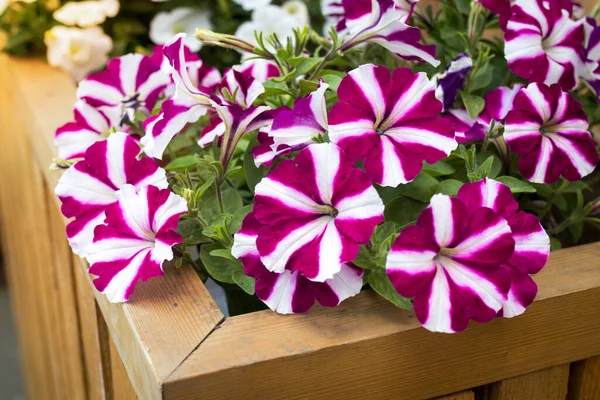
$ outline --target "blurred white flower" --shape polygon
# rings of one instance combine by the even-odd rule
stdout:
[[[300,28],[310,23],[309,18],[308,11],[305,4],[300,1],[293,0],[285,3],[281,6],[269,5],[253,12],[251,21],[244,22],[238,28],[234,35],[254,45],[257,45],[254,34],[255,30],[262,33],[265,40],[270,34],[275,33],[284,44],[287,37],[293,37],[292,32],[293,28]],[[268,50],[273,51],[274,49],[265,41]]]
[[[112,48],[112,41],[110,37],[106,35],[102,29],[98,27],[91,27],[82,29],[69,27],[56,26],[45,33],[44,41],[47,47],[47,58],[50,65],[59,67],[68,72],[74,79],[79,81],[85,77],[88,73],[105,65],[108,60],[108,54]]]
[[[240,5],[243,9],[247,11],[251,11],[268,5],[271,3],[271,0],[232,0],[236,3]]]
[[[104,22],[107,17],[115,17],[119,11],[120,5],[118,0],[89,0],[80,2],[69,2],[53,13],[54,19],[68,26],[73,26],[88,27],[98,25]]]
[[[155,15],[150,24],[149,37],[156,44],[165,44],[169,43],[173,40],[174,36],[180,33],[187,33],[184,43],[187,46],[194,52],[198,51],[202,47],[202,43],[193,37],[197,27],[212,30],[212,25],[209,12],[192,8],[177,8],[169,12],[161,12]]]

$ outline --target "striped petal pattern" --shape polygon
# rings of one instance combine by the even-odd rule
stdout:
[[[585,40],[584,44],[585,64],[581,74],[582,78],[595,93],[597,98],[598,103],[600,103],[600,27],[598,27],[597,22],[592,18],[588,18],[584,20]]]
[[[282,161],[255,188],[254,216],[264,227],[258,232],[257,246],[261,259],[267,270],[280,274],[287,270],[299,272],[311,281],[322,282],[333,278],[342,269],[342,265],[353,261],[359,250],[359,243],[368,243],[376,225],[383,221],[383,202],[365,174],[354,166],[351,160],[334,144],[325,143],[311,145],[299,152],[295,159]]]
[[[443,118],[451,124],[452,128],[455,132],[455,138],[458,143],[467,143],[471,141],[482,140],[487,136],[485,135],[486,127],[480,123],[479,118],[475,119],[471,118],[465,109],[451,109],[443,114]]]
[[[433,164],[448,155],[458,146],[451,123],[438,117],[443,105],[435,98],[435,83],[427,78],[426,73],[413,73],[410,69],[400,68],[394,70],[391,77],[387,68],[366,64],[352,71],[342,81],[338,89],[339,103],[335,104],[329,113],[329,138],[345,151],[353,161],[363,161],[366,172],[373,181],[379,185],[392,187],[412,181],[421,172],[423,160]]]
[[[512,317],[522,314],[528,305],[532,303],[537,293],[537,286],[530,276],[539,272],[546,264],[550,251],[550,240],[536,216],[518,210],[518,205],[508,187],[496,181],[488,179],[463,185],[456,196],[470,209],[475,209],[479,207],[488,207],[506,220],[510,228],[512,237],[515,242],[515,248],[513,254],[502,267],[509,274],[511,283],[510,289],[502,307],[501,314],[505,317]]]
[[[90,245],[87,259],[90,264],[89,273],[98,277],[92,281],[98,290],[107,296],[110,302],[126,302],[133,292],[137,282],[163,275],[162,265],[164,261],[173,259],[172,247],[182,242],[181,236],[175,232],[180,216],[187,211],[187,205],[184,199],[166,189],[160,189],[155,186],[147,186],[138,191],[133,185],[126,184],[116,194],[116,201],[106,208],[106,225],[96,226],[93,243]]]
[[[435,66],[439,65],[440,61],[435,58],[435,45],[421,45],[419,29],[405,24],[402,20],[406,20],[406,11],[395,6],[394,0],[341,0],[344,10],[345,26],[349,32],[343,51],[363,43],[375,43],[385,48],[391,52],[405,59],[423,61]]]
[[[313,138],[326,133],[328,126],[325,92],[329,87],[326,83],[320,82],[318,89],[305,98],[298,99],[295,103],[294,110],[283,109],[274,117],[272,126],[268,132],[268,135],[271,139],[271,151],[259,151],[255,161],[257,165],[264,163],[272,163],[277,154],[286,153],[304,148],[313,142]]]
[[[169,60],[172,70],[172,78],[175,83],[175,93],[173,97],[163,102],[161,111],[157,116],[145,121],[144,126],[146,133],[141,142],[145,153],[153,157],[161,159],[166,148],[175,135],[181,132],[187,124],[196,122],[211,109],[210,96],[215,92],[216,80],[221,77],[216,69],[195,65],[190,65],[186,58],[186,48],[184,44],[185,34],[178,34],[172,42],[163,48],[165,57]]]
[[[84,100],[94,107],[107,106],[118,108],[121,112],[121,118],[122,122],[134,120],[134,112],[139,111],[148,114],[153,108],[156,102],[170,83],[170,79],[153,60],[150,56],[139,54],[130,54],[116,58],[110,60],[105,71],[92,74],[78,84],[77,97]]]
[[[444,110],[451,110],[457,98],[459,92],[463,87],[466,79],[472,67],[472,61],[470,57],[464,53],[462,53],[449,64],[445,71],[434,76],[434,80],[437,86],[435,94],[437,99],[442,103]]]
[[[63,204],[61,210],[65,217],[75,219],[67,225],[67,236],[74,253],[85,258],[89,246],[92,241],[95,227],[103,222],[105,217],[104,213],[107,207],[116,201],[116,192],[128,183],[139,189],[149,185],[154,185],[160,188],[164,188],[168,186],[164,170],[159,167],[154,160],[148,157],[137,160],[140,151],[140,147],[131,136],[124,133],[114,133],[109,136],[107,140],[95,143],[86,150],[84,159],[76,163],[63,174],[56,187],[55,192]]]
[[[562,91],[558,85],[547,86],[539,83],[534,83],[519,91],[514,101],[513,110],[508,113],[505,126],[504,139],[513,152],[521,156],[518,167],[523,176],[531,182],[542,183],[555,183],[561,175],[569,181],[576,181],[591,173],[599,161],[595,142],[588,130],[588,120],[579,103],[570,95]]]
[[[506,87],[499,87],[489,92],[485,97],[485,106],[478,118],[479,122],[485,125],[488,130],[493,120],[495,124],[499,124],[503,122],[509,112],[513,107],[514,100],[517,94],[524,86],[516,83],[512,88]]]
[[[521,77],[531,82],[538,82],[550,85],[558,83],[565,90],[573,90],[577,83],[577,72],[582,66],[583,42],[584,38],[583,21],[572,21],[569,10],[563,9],[561,2],[537,0],[517,0],[512,7],[512,14],[508,22],[505,32],[505,56],[511,70]]]
[[[54,142],[58,149],[58,155],[65,160],[79,158],[83,157],[87,149],[96,142],[103,140],[106,135],[113,129],[119,129],[121,117],[119,111],[111,107],[105,107],[95,108],[83,100],[77,100],[74,107],[74,121],[68,123],[57,129]]]
[[[339,305],[342,301],[359,293],[363,284],[362,277],[364,271],[349,264],[343,264],[339,272],[330,279],[323,282],[314,282],[306,278],[298,271],[285,270],[280,273],[271,272],[265,268],[261,260],[256,243],[260,231],[263,226],[256,219],[251,212],[245,219],[239,232],[234,235],[233,255],[242,261],[246,275],[253,277],[256,281],[255,288],[257,296],[272,310],[284,314],[294,314],[306,312],[310,309],[316,300],[324,307],[334,307]]]
[[[451,333],[465,330],[470,319],[479,322],[487,322],[494,318],[506,301],[510,287],[510,276],[502,267],[514,252],[515,244],[509,225],[503,218],[487,207],[469,209],[460,199],[438,194],[433,196],[430,206],[418,218],[416,225],[405,228],[394,243],[387,259],[386,270],[392,283],[400,295],[414,299],[414,309],[419,322],[429,331]]]

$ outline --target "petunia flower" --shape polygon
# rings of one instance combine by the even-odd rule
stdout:
[[[437,86],[435,94],[437,99],[442,103],[444,110],[450,110],[457,99],[458,93],[463,87],[466,79],[472,67],[472,61],[470,57],[464,53],[462,53],[453,60],[448,66],[444,72],[435,75],[433,79]]]
[[[195,39],[193,35],[197,28],[212,29],[211,16],[209,12],[196,8],[180,7],[169,11],[160,12],[155,15],[150,23],[149,34],[150,40],[156,44],[167,44],[172,42],[175,36],[182,33],[188,34],[182,37],[185,45],[195,52],[199,51],[203,43]]]
[[[595,19],[591,18],[586,18],[584,21],[585,39],[584,44],[584,65],[580,72],[580,75],[584,82],[593,90],[596,95],[598,103],[600,103],[600,26],[599,28]]]
[[[307,97],[296,100],[293,111],[286,108],[279,111],[273,120],[273,124],[268,131],[269,143],[265,143],[267,149],[261,148],[254,153],[256,165],[264,164],[269,165],[277,156],[299,150],[313,143],[313,139],[327,132],[328,125],[325,92],[328,88],[327,84],[321,81],[317,90],[308,95]],[[263,137],[259,137],[259,141],[267,142]]]
[[[547,86],[539,83],[532,83],[527,88],[520,90],[514,101],[513,110],[508,113],[505,126],[504,139],[513,152],[521,156],[518,166],[519,170],[526,179],[533,182],[550,184],[556,182],[561,175],[570,181],[576,181],[592,172],[599,160],[596,150],[596,144],[588,130],[588,120],[581,106],[570,94],[563,92],[558,85]]]
[[[455,138],[458,143],[467,143],[473,141],[485,139],[486,135],[485,136],[486,131],[485,126],[481,124],[479,118],[471,118],[466,109],[463,108],[459,109],[452,109],[445,112],[442,116],[442,118],[450,123],[455,133]]]
[[[98,225],[103,223],[105,217],[104,212],[108,206],[116,201],[116,192],[127,184],[134,185],[138,190],[151,184],[160,188],[169,187],[164,170],[158,166],[154,160],[148,157],[136,159],[140,152],[140,147],[131,136],[124,133],[113,133],[106,140],[93,144],[87,149],[83,160],[76,163],[62,175],[55,189],[56,194],[62,202],[61,210],[64,216],[75,219],[67,225],[67,236],[74,253],[83,257],[87,255],[88,248],[93,238],[94,228]]]
[[[363,161],[366,172],[373,181],[379,185],[392,187],[412,181],[421,171],[423,161],[434,163],[449,155],[458,146],[450,122],[438,117],[443,105],[435,98],[435,83],[428,79],[425,73],[415,73],[405,67],[394,70],[391,78],[387,68],[366,64],[352,71],[342,81],[337,92],[340,102],[334,105],[329,114],[329,138],[345,151],[353,161]]]
[[[118,0],[88,0],[77,2],[68,2],[53,13],[54,19],[66,25],[71,26],[89,27],[99,25],[105,21],[107,17],[114,17],[119,13],[120,5]]]
[[[170,79],[148,56],[140,54],[130,54],[116,58],[110,60],[105,71],[100,72],[89,75],[86,79],[80,82],[77,91],[77,97],[86,101],[91,105],[95,107],[105,106],[114,107],[121,111],[121,122],[134,121],[134,112],[139,111],[148,114],[153,108],[157,100],[162,94],[169,83]]]
[[[265,6],[268,6],[271,2],[271,0],[232,0],[236,3],[240,5],[243,9],[247,11],[251,11],[255,9],[259,9]]]
[[[407,25],[400,21],[406,13],[396,7],[393,0],[341,0],[344,8],[345,26],[348,32],[344,44],[341,48],[342,52],[364,43],[374,43],[405,59],[423,61],[437,67],[441,62],[435,58],[435,45],[420,45],[420,32],[418,28]]]
[[[383,202],[365,174],[355,166],[337,146],[329,143],[311,145],[299,152],[293,160],[283,160],[255,188],[254,217],[264,226],[258,233],[257,246],[260,257],[266,269],[272,272],[297,271],[311,281],[324,282],[332,278],[341,271],[343,265],[353,261],[359,250],[359,243],[369,243],[374,227],[383,221]]]
[[[96,226],[93,243],[89,248],[87,259],[90,264],[89,273],[98,277],[92,281],[96,288],[112,302],[123,302],[128,300],[138,282],[163,275],[162,263],[173,259],[172,246],[182,243],[182,237],[175,231],[180,216],[187,211],[186,200],[166,189],[161,189],[151,185],[138,190],[134,186],[126,184],[116,194],[116,202],[107,207],[105,225]]]
[[[509,275],[511,282],[510,289],[502,307],[501,314],[505,317],[512,317],[522,314],[533,301],[537,293],[537,285],[530,276],[539,272],[546,264],[550,251],[550,240],[536,216],[518,210],[518,204],[511,193],[510,188],[496,181],[487,178],[480,181],[463,185],[456,196],[466,205],[467,209],[472,210],[482,207],[488,207],[505,219],[511,230],[511,235],[516,244],[513,254],[502,267]]]
[[[418,217],[417,224],[404,229],[394,243],[387,259],[386,271],[397,292],[407,298],[414,298],[414,310],[419,322],[429,331],[451,333],[465,330],[470,319],[480,322],[487,322],[493,319],[506,302],[511,283],[509,274],[502,266],[509,260],[516,246],[509,225],[503,217],[487,207],[470,207],[459,199],[436,193],[432,198],[430,206]]]
[[[54,142],[58,149],[58,156],[66,160],[71,159],[80,158],[84,156],[87,149],[93,144],[104,139],[109,134],[111,130],[119,128],[121,116],[119,111],[109,107],[104,107],[96,108],[89,105],[83,100],[77,100],[74,107],[74,121],[65,124],[56,130]]]
[[[517,0],[512,7],[512,15],[509,19],[505,33],[505,56],[512,71],[519,76],[532,82],[539,82],[548,85],[558,83],[564,90],[571,90],[575,88],[577,83],[577,72],[582,66],[583,62],[582,58],[584,34],[583,21],[573,21],[570,16],[570,12],[562,8],[559,2],[545,2],[541,0]]]
[[[364,271],[349,264],[342,265],[341,270],[331,279],[321,282],[314,282],[306,278],[298,271],[286,270],[280,273],[271,272],[266,269],[262,262],[256,245],[257,237],[262,226],[251,212],[243,221],[241,229],[234,236],[234,244],[232,248],[232,254],[242,262],[245,274],[256,279],[255,287],[256,295],[271,309],[281,314],[300,313],[308,311],[316,300],[324,307],[334,307],[339,305],[342,301],[359,293],[363,285],[362,277]]]
[[[183,130],[186,124],[196,122],[211,109],[210,97],[214,92],[220,74],[213,68],[197,68],[190,67],[186,54],[186,47],[184,43],[185,34],[180,34],[175,37],[174,41],[164,47],[164,55],[168,59],[172,69],[172,78],[175,83],[175,93],[173,97],[162,102],[162,111],[157,115],[147,119],[144,123],[145,135],[142,139],[142,143],[145,153],[161,160],[164,151],[174,136]]]

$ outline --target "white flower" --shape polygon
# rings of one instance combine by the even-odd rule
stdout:
[[[79,2],[69,2],[53,13],[54,19],[68,26],[73,26],[88,27],[98,25],[104,22],[107,17],[115,17],[119,11],[120,5],[118,0],[90,0]]]
[[[268,5],[271,3],[271,0],[232,0],[236,3],[240,5],[243,9],[247,11],[251,11]]]
[[[184,43],[187,46],[194,52],[198,51],[202,47],[202,43],[194,38],[195,28],[203,28],[212,30],[212,24],[210,20],[210,13],[205,11],[191,8],[177,8],[169,12],[161,12],[155,15],[150,24],[149,38],[156,44],[166,44],[171,42],[178,33],[187,33]]]
[[[101,28],[97,27],[90,27],[85,29],[56,26],[45,33],[44,41],[47,47],[47,58],[50,65],[59,67],[66,71],[76,80],[81,80],[90,72],[105,65],[108,60],[108,53],[112,48],[112,41],[110,37],[105,34]]]
[[[309,17],[307,7],[300,1],[288,1],[280,7],[273,5],[269,5],[253,12],[251,21],[242,23],[238,28],[234,35],[254,45],[257,45],[254,34],[255,31],[262,32],[265,39],[271,34],[275,33],[284,44],[287,37],[293,37],[292,32],[293,28],[301,28],[309,23]],[[269,44],[265,43],[268,50],[273,51],[274,49]]]

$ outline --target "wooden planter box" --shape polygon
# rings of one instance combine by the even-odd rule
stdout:
[[[52,144],[55,129],[70,118],[75,96],[75,86],[67,76],[37,60],[16,60],[0,55],[0,223],[4,257],[11,286],[29,398],[34,399],[152,399],[425,399],[440,396],[450,399],[472,399],[476,396],[492,399],[564,399],[568,391],[571,399],[600,399],[600,301],[600,243],[554,252],[546,268],[535,278],[540,288],[538,299],[523,316],[513,319],[499,319],[487,325],[472,324],[466,332],[455,335],[433,334],[421,328],[412,313],[397,309],[371,292],[364,292],[335,309],[316,308],[302,316],[281,316],[268,310],[225,319],[192,268],[169,269],[164,277],[139,285],[129,304],[110,304],[92,289],[82,260],[72,255],[65,239],[63,219],[53,189],[60,174],[47,169],[56,152]]]

